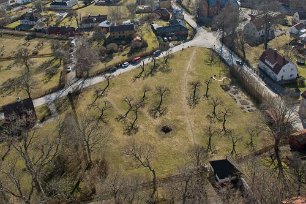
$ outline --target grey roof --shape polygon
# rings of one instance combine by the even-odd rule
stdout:
[[[209,162],[214,172],[218,177],[219,179],[223,179],[240,174],[240,172],[239,170],[230,160],[226,159],[221,159],[223,160],[219,160],[209,161]]]
[[[90,16],[82,17],[81,25],[82,24],[87,24],[96,23],[100,23],[106,20],[107,19],[107,15],[102,15],[92,16],[88,15]]]
[[[135,28],[134,24],[123,24],[125,25],[110,26],[110,32],[114,32],[129,31],[134,31],[135,29]]]
[[[301,20],[306,20],[306,12],[305,11],[301,11],[299,12],[298,13],[300,21]]]
[[[54,6],[67,6],[67,2],[58,2],[54,1],[49,5]]]

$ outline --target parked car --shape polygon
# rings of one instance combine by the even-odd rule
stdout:
[[[76,42],[74,38],[71,42],[70,46],[73,47],[77,46],[76,45]]]
[[[164,42],[168,42],[168,41],[167,37],[165,37],[163,38]]]
[[[71,72],[72,70],[72,66],[68,66],[66,69],[67,73]]]
[[[113,67],[109,69],[110,74],[111,73],[114,73],[117,69],[117,67]]]
[[[139,63],[141,61],[141,57],[135,57],[134,59],[133,57],[132,63],[135,64]]]
[[[123,69],[124,68],[125,68],[129,66],[129,62],[125,62],[121,65]]]
[[[238,60],[237,59],[236,64],[242,66],[243,64],[243,62]]]
[[[161,54],[161,50],[157,50],[153,52],[153,56],[157,57],[158,56]]]

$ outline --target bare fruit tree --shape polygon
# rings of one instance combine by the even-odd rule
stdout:
[[[154,159],[155,155],[155,149],[152,145],[148,144],[144,144],[136,143],[135,141],[131,141],[125,148],[124,150],[124,154],[130,157],[135,162],[137,167],[142,167],[146,169],[151,173],[152,179],[152,192],[150,196],[149,203],[155,203],[156,199],[157,189],[157,178],[156,171],[152,163]]]
[[[204,82],[206,86],[206,90],[204,95],[208,100],[209,95],[208,94],[211,82],[212,82],[212,78],[208,78],[210,79],[205,80],[205,82]]]
[[[223,112],[222,110],[221,113],[223,122],[222,123],[222,129],[225,133],[227,129],[226,127],[226,123],[228,119],[229,116],[231,116],[232,112],[229,108],[224,108]]]
[[[105,75],[106,83],[105,87],[101,89],[100,88],[96,88],[95,92],[94,93],[94,99],[91,105],[94,105],[96,101],[100,98],[104,98],[103,97],[107,96],[107,94],[110,88],[111,78],[113,76],[109,75]]]
[[[150,111],[150,115],[154,118],[156,118],[165,115],[167,111],[167,107],[163,106],[164,100],[164,99],[170,92],[169,88],[162,86],[157,86],[155,90],[155,95],[157,95],[159,99],[158,103],[151,108]]]
[[[192,92],[190,96],[188,97],[187,98],[187,102],[190,107],[193,108],[198,104],[200,100],[199,91],[199,90],[201,86],[202,85],[200,81],[193,81],[189,83],[189,84],[191,88],[191,92]]]
[[[205,127],[205,133],[204,131],[205,136],[208,136],[207,145],[207,149],[206,147],[207,152],[208,152],[212,153],[214,148],[213,143],[213,137],[222,131],[218,129],[214,124],[215,124],[215,120],[214,119],[210,119],[212,120],[209,120],[209,124]]]
[[[278,171],[278,175],[282,178],[284,178],[284,173],[283,164],[281,158],[280,145],[283,140],[289,135],[295,131],[294,127],[297,122],[297,115],[296,110],[290,99],[276,97],[278,98],[272,98],[266,101],[263,107],[266,111],[267,116],[265,120],[263,121],[267,131],[274,141],[274,155],[276,160],[276,164]]]
[[[213,109],[212,110],[212,115],[215,117],[217,117],[217,107],[221,106],[222,104],[223,106],[223,102],[220,98],[216,97],[211,97],[209,101],[208,101],[210,105],[211,105]]]

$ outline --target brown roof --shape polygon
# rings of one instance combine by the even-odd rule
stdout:
[[[266,21],[265,16],[261,15],[250,15],[251,19],[250,22],[254,24],[255,25],[257,29],[261,29],[265,27],[264,26],[267,20]],[[273,18],[270,16],[266,17],[269,18]]]
[[[260,61],[264,63],[267,66],[276,74],[278,74],[284,65],[288,64],[289,62],[289,60],[284,57],[277,52],[276,50],[269,48],[263,52],[260,58]],[[266,61],[267,61],[274,66],[270,66]]]

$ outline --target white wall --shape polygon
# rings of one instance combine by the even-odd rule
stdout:
[[[297,70],[297,69],[296,65],[291,62],[289,62],[289,63],[282,67],[282,68],[279,73],[277,77],[277,81],[279,81],[283,79],[284,80],[292,80],[296,78],[298,73]]]

